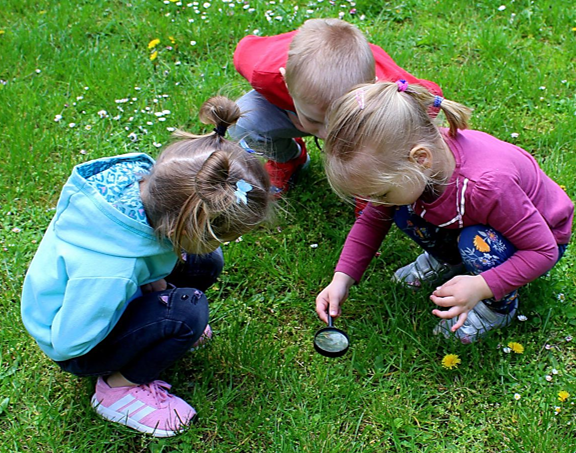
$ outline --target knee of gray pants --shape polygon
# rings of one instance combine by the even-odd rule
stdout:
[[[231,126],[229,130],[230,136],[237,141],[244,140],[250,148],[270,159],[279,162],[286,162],[297,157],[299,153],[299,148],[293,138],[307,135],[298,130],[290,120],[286,111],[272,104],[256,91],[252,90],[237,100],[242,115],[235,125]]]

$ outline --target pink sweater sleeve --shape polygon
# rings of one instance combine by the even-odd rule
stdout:
[[[499,232],[511,242],[517,250],[513,256],[500,265],[486,271],[481,274],[492,291],[497,301],[512,291],[534,280],[552,268],[558,259],[558,244],[551,230],[546,221],[525,192],[514,179],[510,178],[507,182],[501,181],[491,183],[489,179],[485,180],[483,186],[476,186],[471,209],[483,214],[480,223],[490,226]]]
[[[335,270],[337,272],[342,272],[353,278],[356,282],[360,281],[362,276],[381,244],[388,232],[392,223],[395,208],[379,206],[375,206],[369,203],[365,209],[363,214],[356,221],[348,235]]]

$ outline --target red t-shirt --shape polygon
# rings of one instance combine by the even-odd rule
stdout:
[[[287,89],[283,78],[279,71],[280,67],[286,67],[288,56],[289,47],[293,38],[298,30],[287,33],[268,37],[262,37],[251,35],[244,37],[239,43],[234,53],[234,65],[238,72],[249,82],[252,87],[274,105],[285,110],[295,111],[293,100]],[[394,82],[403,79],[410,83],[420,84],[436,95],[442,95],[442,91],[436,83],[415,77],[397,65],[385,51],[376,45],[370,44],[374,56],[376,67],[376,75],[379,81],[389,81]]]

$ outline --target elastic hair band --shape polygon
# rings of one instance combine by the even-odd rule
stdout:
[[[443,97],[439,96],[435,96],[434,98],[433,107],[438,108],[440,107],[444,99]]]
[[[222,137],[224,137],[228,126],[222,123],[212,130],[216,133],[216,134]]]
[[[401,79],[396,82],[396,83],[398,86],[398,91],[401,92],[405,92],[408,87],[408,83],[406,80],[402,79]]]
[[[357,91],[355,95],[357,103],[358,103],[359,110],[364,110],[365,106],[365,102],[364,91],[365,90],[361,89]]]
[[[247,193],[253,189],[252,185],[242,179],[241,179],[236,182],[236,189],[235,191],[236,201],[238,204],[242,203],[246,205],[248,201],[247,197]]]

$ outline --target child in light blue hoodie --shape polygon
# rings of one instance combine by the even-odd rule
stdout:
[[[196,412],[189,404],[168,392],[170,385],[158,380],[159,374],[212,333],[208,324],[208,302],[203,292],[217,280],[224,263],[219,244],[239,238],[265,220],[270,209],[269,180],[260,160],[224,138],[225,130],[240,117],[239,107],[227,98],[215,97],[203,104],[199,119],[216,127],[207,136],[176,132],[179,139],[167,147],[156,161],[144,154],[129,154],[96,160],[76,166],[62,191],[56,211],[27,273],[24,283],[21,308],[24,325],[43,351],[64,370],[79,376],[99,376],[91,403],[102,417],[160,437],[174,436],[195,418]]]

